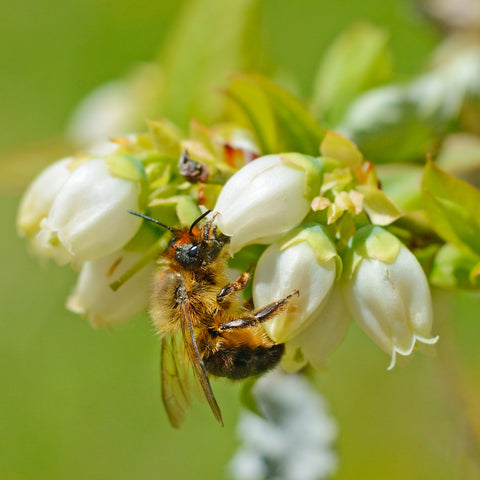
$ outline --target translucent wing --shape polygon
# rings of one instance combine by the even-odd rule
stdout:
[[[198,349],[195,338],[190,313],[189,303],[187,299],[183,299],[180,303],[181,319],[181,327],[184,343],[188,357],[190,360],[196,378],[200,384],[206,399],[216,419],[223,425],[223,421],[220,409],[213,394],[206,369]]]
[[[185,365],[186,357],[186,353],[181,353],[183,347],[179,342],[178,336],[167,336],[162,339],[161,348],[161,376],[162,398],[171,425],[175,428],[179,428],[183,422],[185,416],[185,412],[189,407],[191,403],[190,387],[188,366]],[[179,340],[183,343],[182,339]]]
[[[186,410],[191,406],[191,393],[201,391],[209,404],[216,419],[223,425],[221,413],[211,388],[207,373],[196,343],[189,310],[188,300],[182,300],[180,304],[181,314],[181,338],[173,336],[167,336],[162,339],[161,350],[161,374],[162,398],[171,425],[175,428],[179,428],[183,422]]]

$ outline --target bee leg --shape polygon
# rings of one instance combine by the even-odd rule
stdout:
[[[296,290],[279,301],[272,302],[261,309],[246,316],[232,320],[219,326],[220,331],[239,329],[247,328],[264,322],[270,319],[282,311],[287,305],[290,298],[295,295],[299,296],[299,291]]]
[[[251,278],[251,271],[254,265],[251,265],[248,270],[240,275],[235,281],[224,286],[217,296],[217,302],[221,305],[226,302],[231,295],[246,288]]]

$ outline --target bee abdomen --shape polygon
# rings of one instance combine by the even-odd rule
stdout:
[[[238,380],[262,374],[275,367],[279,362],[284,351],[284,344],[274,344],[270,346],[264,346],[260,345],[252,348],[247,345],[231,347],[225,345],[214,352],[205,352],[203,359],[207,371],[215,376],[226,377],[234,380]]]

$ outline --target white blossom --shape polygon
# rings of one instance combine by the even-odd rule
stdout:
[[[253,296],[256,309],[280,299],[298,289],[299,293],[298,298],[291,298],[288,308],[264,324],[265,329],[271,338],[276,342],[283,343],[296,335],[311,322],[314,318],[319,316],[327,301],[328,295],[336,277],[336,253],[335,248],[320,225],[300,227],[268,247],[259,259],[253,283]]]
[[[37,245],[43,245],[46,252],[53,251],[52,256],[62,263],[66,260],[85,261],[103,257],[123,247],[135,234],[141,223],[140,219],[128,214],[128,210],[139,210],[140,185],[138,181],[129,180],[112,174],[105,159],[95,158],[83,162],[73,171],[55,196],[47,217],[41,221]]]
[[[224,234],[232,236],[230,247],[232,251],[236,251],[246,244],[253,243],[268,243],[281,234],[300,224],[310,209],[310,200],[319,192],[310,186],[309,182],[320,184],[321,173],[319,165],[314,158],[298,154],[288,153],[261,157],[249,163],[232,176],[223,187],[213,211],[220,213],[217,221],[219,227]]]
[[[363,227],[352,241],[352,275],[345,285],[345,295],[349,308],[355,319],[381,349],[391,355],[390,369],[394,367],[397,353],[406,356],[412,353],[417,341],[429,344],[435,343],[439,337],[432,337],[431,332],[433,320],[431,294],[426,277],[421,266],[415,257],[396,237],[379,227]]]
[[[92,90],[79,103],[74,111],[67,130],[67,135],[76,143],[83,146],[102,142],[109,137],[123,135],[142,126],[144,119],[154,115],[158,103],[159,93],[158,86],[162,80],[162,75],[157,65],[153,63],[143,63],[135,66],[127,76],[103,84]]]
[[[325,369],[328,356],[338,347],[345,337],[349,324],[350,318],[350,314],[346,306],[345,301],[339,287],[335,285],[331,290],[326,303],[322,303],[317,310],[312,313],[310,320],[307,320],[307,327],[286,343],[286,350],[282,360],[282,364],[285,369],[289,371],[297,371],[308,363],[313,367],[317,369]]]
[[[84,262],[74,291],[67,301],[67,308],[76,313],[82,314],[89,319],[93,326],[97,327],[118,325],[126,321],[134,315],[146,309],[150,294],[150,281],[155,264],[151,263],[142,269],[127,281],[115,292],[110,288],[110,284],[118,278],[141,259],[143,252],[127,252],[122,250],[96,260]]]
[[[72,171],[67,167],[73,160],[71,156],[57,161],[45,169],[30,185],[24,194],[20,204],[17,220],[17,227],[19,234],[31,237],[39,231],[41,222],[48,214],[55,197],[70,175]]]

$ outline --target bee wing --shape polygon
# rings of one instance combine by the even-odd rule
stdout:
[[[182,334],[187,354],[194,371],[195,376],[200,384],[206,399],[217,421],[223,426],[223,421],[220,409],[217,403],[211,387],[206,369],[198,349],[196,342],[189,310],[189,304],[187,299],[183,299],[180,304],[181,318],[181,326]]]
[[[189,375],[188,369],[185,363],[186,353],[183,355],[179,353],[179,339],[173,335],[162,338],[161,347],[161,386],[163,402],[171,425],[175,428],[179,428],[183,422],[185,415],[185,411],[190,407],[191,403]]]

